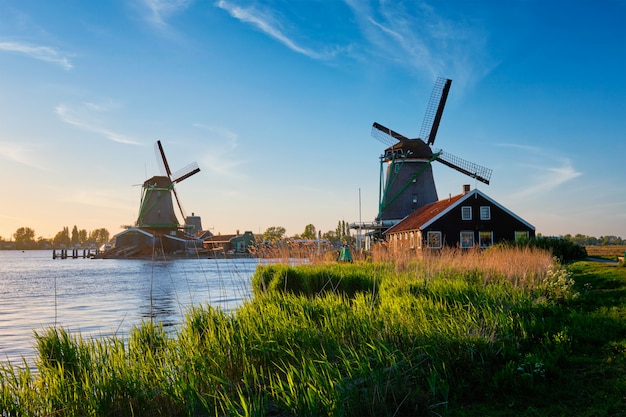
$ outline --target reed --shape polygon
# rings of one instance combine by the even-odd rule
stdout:
[[[330,262],[307,265],[263,265],[256,271],[253,284],[255,296],[230,314],[205,304],[189,309],[184,322],[173,335],[151,322],[137,327],[125,338],[98,338],[86,340],[63,329],[55,327],[35,335],[39,354],[36,367],[4,365],[0,370],[0,410],[3,415],[194,416],[303,416],[458,415],[461,405],[506,400],[531,402],[562,376],[570,355],[586,338],[579,323],[590,322],[569,312],[578,303],[589,303],[587,291],[578,300],[573,296],[582,288],[574,285],[569,273],[549,255],[537,250],[500,249],[481,252],[443,252],[438,256],[404,260],[400,265],[388,259],[347,264]],[[610,333],[594,333],[594,337],[621,334],[625,327],[615,324]]]

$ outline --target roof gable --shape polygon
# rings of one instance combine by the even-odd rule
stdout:
[[[401,221],[383,233],[385,234],[401,232],[411,230],[423,230],[438,220],[470,198],[480,196],[509,215],[522,223],[532,230],[536,229],[529,223],[479,190],[475,189],[468,193],[458,195],[426,205],[407,216]]]

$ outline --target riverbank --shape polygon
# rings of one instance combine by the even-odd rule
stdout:
[[[84,340],[61,329],[51,329],[38,335],[37,373],[11,365],[0,372],[0,408],[8,415],[120,415],[341,416],[422,415],[474,416],[620,415],[626,411],[626,268],[582,261],[563,268],[549,254],[536,250],[500,249],[473,253],[454,253],[417,261],[341,264],[330,263],[292,267],[269,265],[259,267],[253,279],[254,297],[230,314],[208,307],[192,309],[176,335],[167,334],[161,327],[146,324],[131,331],[127,339],[108,338]]]

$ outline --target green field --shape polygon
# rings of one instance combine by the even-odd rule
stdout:
[[[75,416],[412,416],[421,415],[444,416],[618,416],[626,414],[626,267],[579,261],[564,267],[540,250],[495,249],[487,251],[444,254],[416,261],[390,262],[326,263],[294,267],[270,265],[259,267],[253,279],[254,298],[230,315],[206,306],[189,312],[186,322],[174,336],[148,323],[134,330],[127,339],[86,339],[53,328],[35,337],[39,352],[36,371],[23,364],[13,364],[0,369],[0,412],[5,416]]]

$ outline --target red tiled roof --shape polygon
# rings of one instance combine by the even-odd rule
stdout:
[[[401,221],[384,232],[385,234],[394,233],[412,230],[416,230],[433,218],[454,204],[463,197],[466,195],[464,194],[460,194],[444,200],[442,200],[425,205],[407,216]]]

